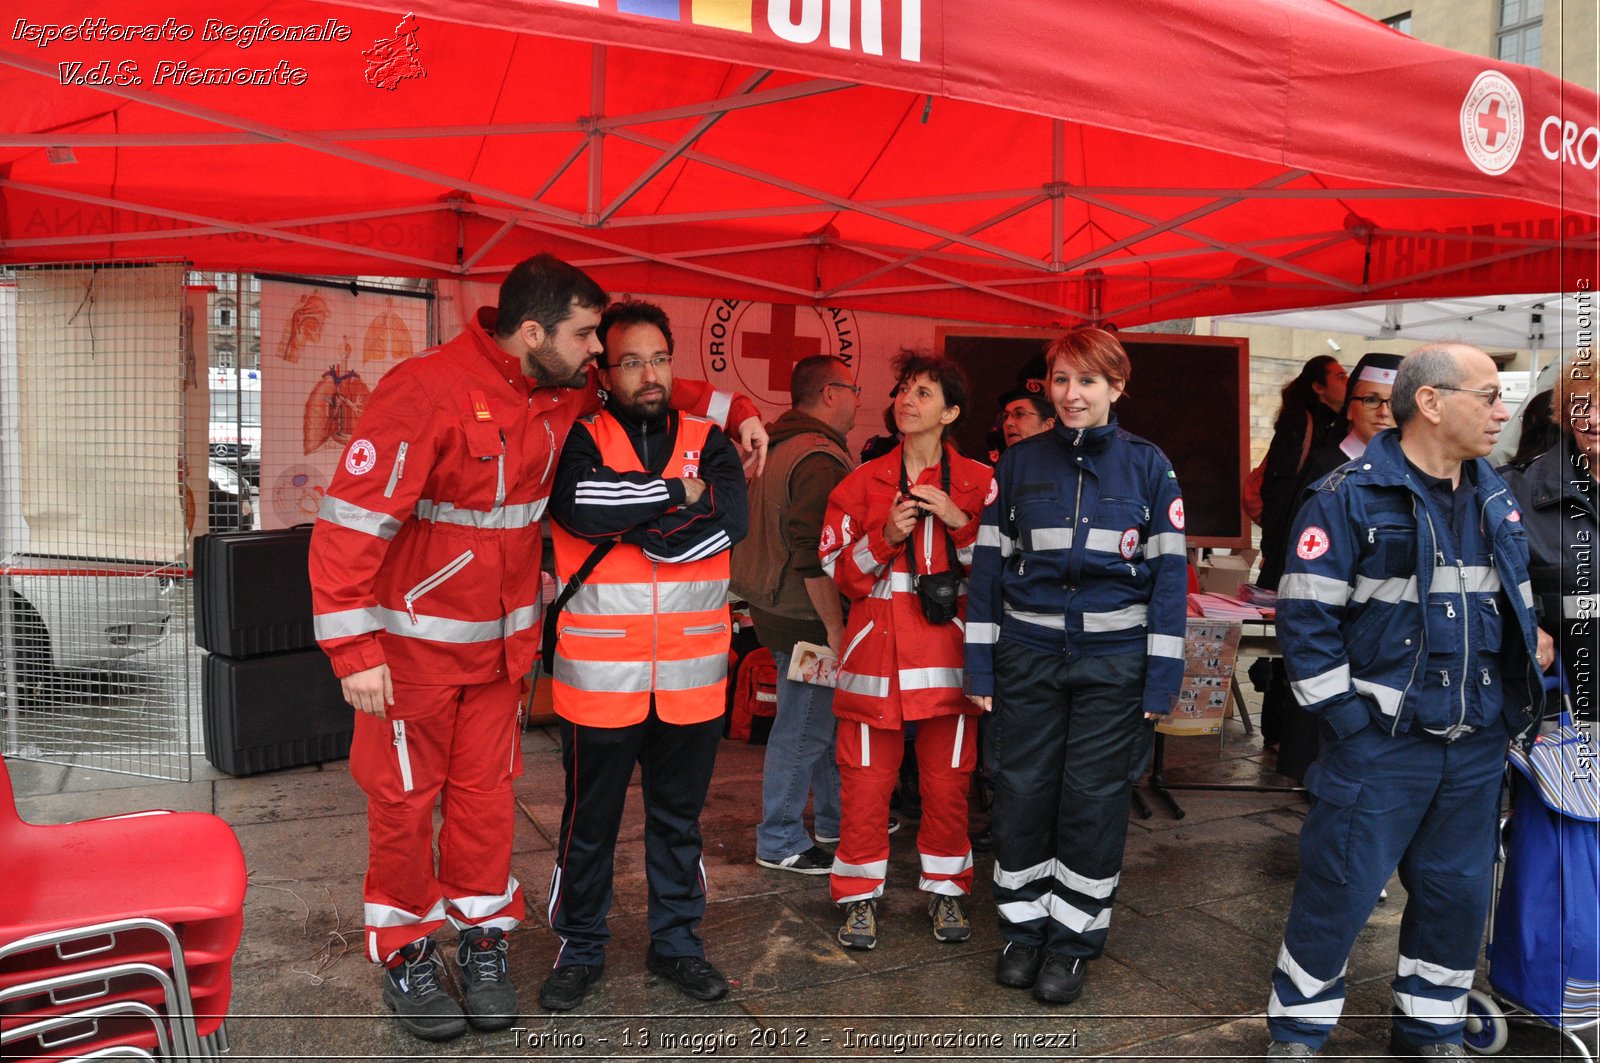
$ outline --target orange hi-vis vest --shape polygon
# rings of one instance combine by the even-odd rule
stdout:
[[[729,552],[684,563],[658,562],[646,557],[641,546],[618,542],[567,603],[560,616],[553,674],[553,704],[558,715],[576,724],[622,728],[647,718],[652,694],[659,717],[668,724],[700,723],[723,714],[732,624],[728,607]],[[584,421],[607,467],[619,472],[645,472],[624,427],[608,411]],[[684,468],[704,447],[713,422],[682,414],[671,457],[660,475],[664,478],[693,478],[695,472]],[[552,530],[558,580],[563,585],[588,557],[596,544],[572,535],[556,524]]]

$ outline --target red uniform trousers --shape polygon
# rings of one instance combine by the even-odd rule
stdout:
[[[393,964],[402,945],[429,935],[447,920],[457,929],[477,925],[512,930],[525,915],[522,887],[510,872],[515,808],[511,784],[520,771],[521,680],[460,686],[393,684],[395,702],[385,720],[357,711],[350,758],[351,774],[368,796],[369,861],[364,886],[367,956],[376,963]],[[433,844],[433,809],[442,803],[436,874]]]
[[[839,720],[836,746],[841,788],[841,833],[830,878],[831,898],[837,903],[882,896],[889,853],[889,805],[906,744],[902,728],[875,728],[856,720]],[[958,714],[915,721],[914,745],[919,770],[922,812],[917,841],[921,870],[919,887],[928,892],[960,896],[971,893],[973,862],[968,829],[968,793],[976,759],[976,719]]]

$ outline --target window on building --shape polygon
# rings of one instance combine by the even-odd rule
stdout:
[[[1542,20],[1544,0],[1499,0],[1499,23],[1496,37],[1497,57],[1502,60],[1539,67],[1542,54]]]
[[[1412,31],[1412,11],[1407,11],[1388,18],[1382,19],[1383,23],[1403,33],[1410,35]]]

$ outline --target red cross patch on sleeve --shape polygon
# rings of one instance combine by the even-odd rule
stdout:
[[[1296,548],[1297,555],[1303,560],[1313,560],[1323,555],[1328,551],[1330,544],[1327,533],[1319,527],[1309,526],[1301,533]]]

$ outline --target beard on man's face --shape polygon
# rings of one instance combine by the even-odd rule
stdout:
[[[587,361],[574,372],[561,363],[558,352],[553,342],[547,340],[541,345],[530,350],[524,360],[530,375],[542,386],[578,388],[586,384],[588,376]]]

